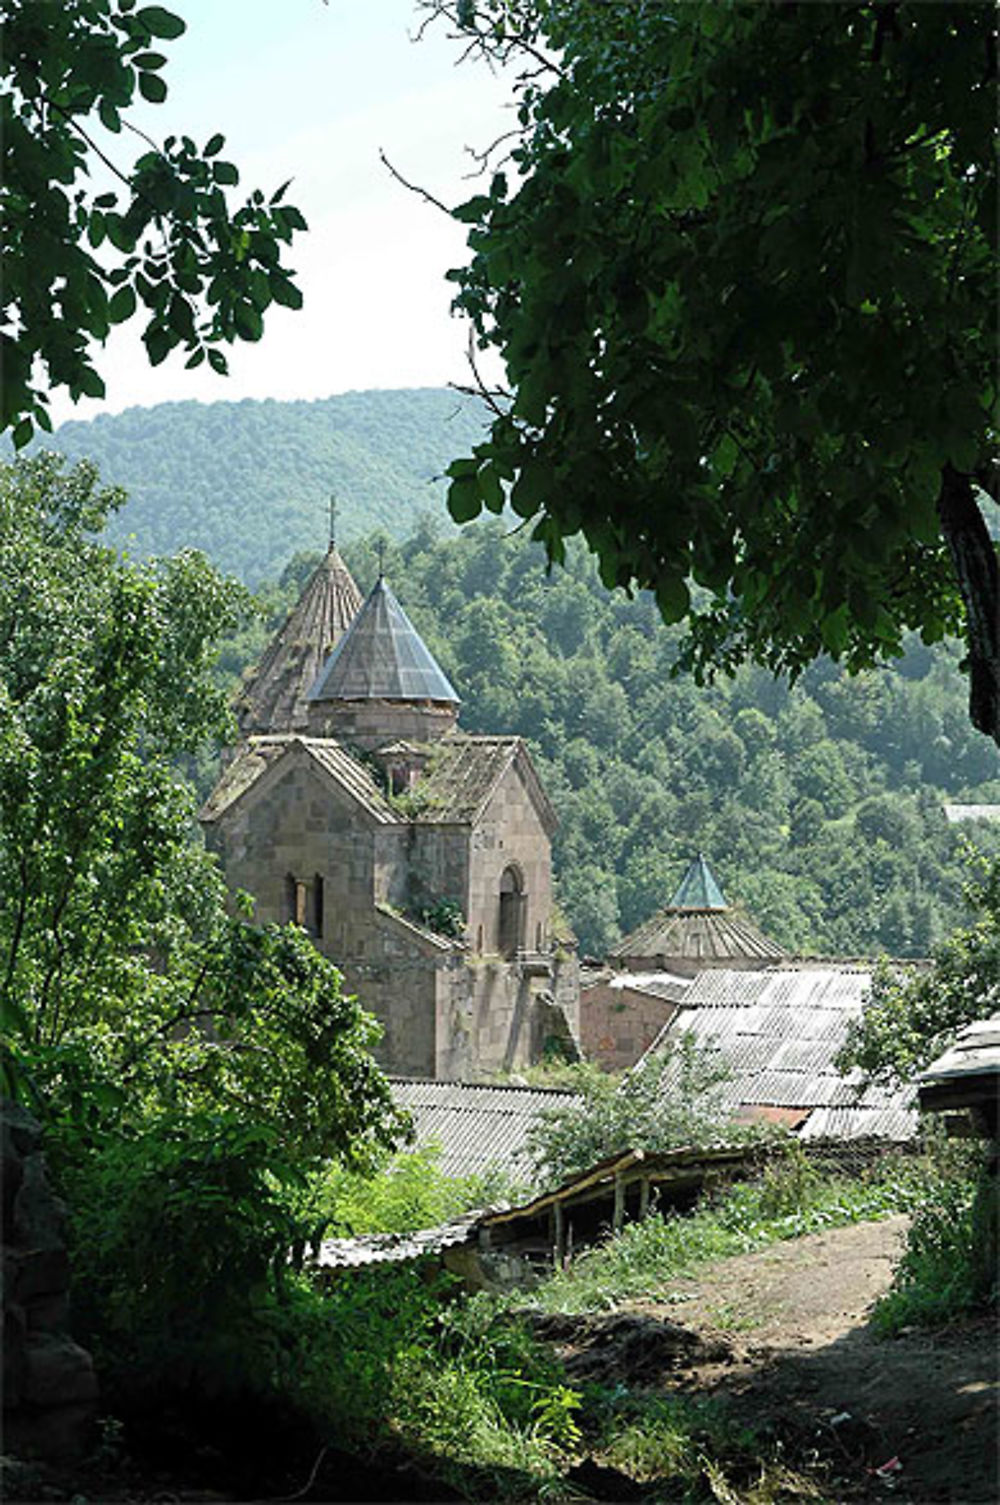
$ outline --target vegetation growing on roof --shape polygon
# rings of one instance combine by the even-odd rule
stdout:
[[[630,602],[607,594],[582,549],[567,548],[566,569],[549,578],[528,541],[492,521],[443,540],[425,528],[389,550],[385,568],[404,585],[407,611],[462,698],[461,728],[473,733],[521,735],[560,821],[552,843],[559,901],[586,954],[601,956],[670,900],[695,851],[702,848],[735,912],[744,909],[764,933],[792,954],[924,956],[961,917],[962,833],[943,816],[945,800],[1000,801],[1000,765],[993,747],[970,729],[955,669],[961,651],[957,643],[928,648],[912,638],[898,666],[852,679],[825,660],[805,671],[794,688],[758,669],[744,667],[733,680],[698,689],[687,676],[671,680],[681,633],[662,624],[648,595]],[[364,581],[376,567],[369,540],[344,548],[353,573]],[[1000,851],[1000,825],[964,827],[986,851]],[[298,578],[290,576],[283,593],[268,593],[276,616],[285,610]]]

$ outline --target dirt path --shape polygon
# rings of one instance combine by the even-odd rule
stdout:
[[[907,1222],[897,1217],[818,1234],[719,1262],[694,1279],[674,1282],[668,1303],[635,1305],[636,1314],[685,1325],[709,1340],[723,1336],[733,1348],[728,1360],[696,1360],[670,1380],[681,1388],[727,1395],[743,1418],[768,1427],[802,1458],[812,1450],[826,1460],[838,1501],[893,1498],[901,1502],[949,1501],[954,1505],[993,1505],[998,1498],[997,1335],[993,1323],[980,1323],[929,1335],[913,1331],[893,1340],[878,1340],[866,1323],[871,1305],[889,1284]],[[880,1475],[873,1471],[895,1459],[900,1466]]]

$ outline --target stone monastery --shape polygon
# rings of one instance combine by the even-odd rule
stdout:
[[[326,556],[242,691],[236,708],[242,739],[200,814],[208,843],[220,856],[229,885],[254,894],[260,923],[295,920],[343,971],[346,984],[379,1019],[386,1033],[376,1056],[392,1074],[461,1080],[530,1063],[557,1039],[573,1051],[579,1036],[579,989],[573,944],[552,931],[551,838],[557,822],[523,741],[518,737],[469,735],[458,729],[458,696],[381,575],[365,601],[332,541]]]

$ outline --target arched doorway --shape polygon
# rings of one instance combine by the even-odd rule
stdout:
[[[523,877],[517,866],[511,865],[504,870],[500,880],[499,903],[499,951],[502,956],[513,957],[523,948],[524,920],[526,905],[526,896],[523,890]]]

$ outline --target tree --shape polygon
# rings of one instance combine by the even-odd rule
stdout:
[[[15,445],[27,443],[35,424],[49,430],[46,389],[66,387],[72,398],[103,396],[105,386],[92,361],[92,343],[105,341],[111,328],[145,309],[143,340],[153,366],[181,345],[192,368],[206,360],[220,375],[228,369],[220,344],[261,338],[263,313],[273,301],[297,309],[303,300],[281,255],[296,231],[307,228],[299,210],[282,202],[287,183],[268,199],[257,189],[232,209],[225,192],[240,181],[236,166],[220,156],[225,137],[214,134],[200,151],[190,137],[168,137],[161,148],[130,124],[125,114],[137,95],[156,105],[166,99],[165,55],[156,48],[184,33],[184,20],[159,5],[136,6],[136,0],[5,0],[0,96],[3,172],[0,202],[5,226],[0,337],[3,384],[0,428],[12,426]],[[149,146],[126,172],[98,144],[101,131],[119,135],[124,128],[134,130]],[[103,171],[111,188],[94,194],[86,180]]]
[[[856,669],[901,654],[907,627],[929,642],[962,630],[966,634],[972,724],[1000,741],[1000,599],[997,558],[983,510],[999,498],[992,408],[996,398],[996,15],[992,6],[927,3],[740,4],[701,0],[676,6],[429,1],[476,50],[530,60],[520,82],[519,139],[486,188],[452,212],[469,228],[470,262],[450,274],[480,347],[500,351],[512,392],[494,395],[491,435],[450,467],[449,510],[460,523],[508,503],[559,561],[568,536],[582,532],[608,585],[652,587],[665,620],[689,623],[687,659],[700,678],[748,658],[793,676],[822,652]]]
[[[687,1036],[639,1062],[620,1082],[591,1063],[574,1067],[572,1084],[580,1099],[565,1107],[547,1110],[529,1132],[529,1150],[536,1168],[546,1184],[555,1185],[588,1170],[604,1158],[636,1148],[655,1153],[738,1135],[712,1092],[728,1077],[727,1069],[697,1047],[692,1037]]]
[[[211,676],[215,636],[240,613],[245,594],[195,554],[136,567],[94,540],[121,493],[97,491],[93,468],[82,464],[66,474],[57,456],[43,455],[0,469],[0,891],[0,1044],[8,1077],[20,1073],[38,1086],[48,1119],[71,1121],[74,1133],[137,1133],[151,1123],[200,1124],[264,1134],[274,1163],[305,1168],[329,1155],[363,1166],[392,1143],[399,1126],[387,1085],[368,1054],[378,1027],[340,987],[340,975],[295,927],[256,927],[229,913],[218,867],[192,835],[192,797],[174,769],[177,754],[229,729],[225,698]]]
[[[955,931],[936,951],[934,969],[903,978],[888,964],[881,965],[874,979],[871,996],[860,1019],[852,1026],[838,1064],[844,1070],[859,1066],[869,1078],[896,1083],[910,1081],[940,1053],[964,1025],[986,1017],[1000,1008],[1000,858],[976,858],[964,894],[975,915],[973,923]]]

